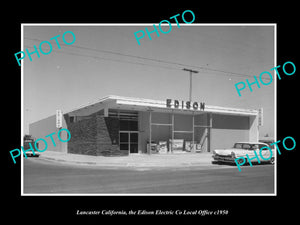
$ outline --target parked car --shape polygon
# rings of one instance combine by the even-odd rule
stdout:
[[[268,162],[273,164],[274,162],[274,156],[275,154],[273,148],[272,151],[272,157],[270,157],[271,152],[270,151],[270,150],[266,148],[260,151],[261,147],[269,146],[265,143],[259,142],[238,142],[234,144],[233,148],[225,149],[217,149],[213,151],[213,155],[212,156],[214,160],[213,163],[227,162],[228,163],[235,163],[235,159],[240,157],[245,157],[246,161],[243,165],[248,165],[248,160],[246,155],[248,155],[251,160],[251,163],[256,162],[258,162],[254,152],[258,155],[260,162]],[[244,160],[241,158],[241,160],[240,164]],[[269,160],[264,160],[267,159]]]
[[[270,145],[275,142],[273,138],[263,138],[265,139],[261,139],[258,141],[266,144],[268,144],[268,146],[272,149],[274,149],[275,145]]]
[[[34,146],[35,138],[34,138],[30,135],[24,135],[24,147],[23,145],[24,150],[30,149],[30,147],[29,143],[32,145],[30,146]],[[27,157],[39,157],[40,154],[35,151],[35,153],[34,155],[32,151],[28,151],[25,153]],[[26,156],[23,153],[24,157]],[[38,144],[37,142],[37,146],[38,148]]]

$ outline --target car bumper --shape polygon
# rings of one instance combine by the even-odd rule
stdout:
[[[39,157],[40,154],[35,152],[35,154],[31,153],[33,152],[27,152],[29,153],[25,153],[27,157]],[[25,157],[25,156],[23,153],[24,157]]]
[[[229,157],[227,156],[213,155],[212,158],[216,161],[223,162],[227,162],[234,163],[235,158],[230,157],[232,156]]]

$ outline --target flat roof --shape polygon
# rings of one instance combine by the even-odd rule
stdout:
[[[258,110],[250,109],[246,109],[227,107],[214,106],[205,104],[205,108],[204,111],[200,110],[176,108],[173,105],[170,109],[166,104],[166,101],[140,98],[129,97],[110,95],[103,98],[96,100],[95,102],[80,106],[77,108],[65,113],[77,115],[89,115],[98,111],[105,108],[125,110],[144,111],[163,112],[167,113],[190,114],[202,114],[207,112],[224,114],[233,115],[254,116],[258,116]]]

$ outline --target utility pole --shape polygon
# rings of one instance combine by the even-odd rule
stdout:
[[[190,73],[190,83],[189,96],[189,100],[191,103],[192,99],[192,73],[198,73],[199,71],[189,69],[183,68],[184,71],[189,71]]]

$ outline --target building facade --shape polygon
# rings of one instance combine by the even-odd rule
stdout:
[[[68,153],[90,155],[96,156],[101,155],[107,156],[114,155],[126,155],[138,153],[157,154],[166,154],[178,152],[210,152],[217,148],[225,148],[232,147],[234,142],[243,141],[258,141],[258,111],[256,110],[211,106],[196,102],[186,102],[168,99],[164,101],[116,96],[108,96],[94,103],[83,106],[69,112],[63,113],[62,122],[62,128],[67,128],[71,134],[71,138],[69,142],[63,143],[55,147],[49,145],[47,151],[59,151]],[[53,132],[57,132],[59,128],[56,128],[56,114],[29,125],[29,131],[32,136],[36,138],[43,138]]]

